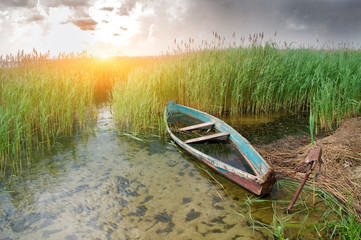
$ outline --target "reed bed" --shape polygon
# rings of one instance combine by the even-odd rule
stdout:
[[[147,58],[119,58],[102,60],[89,56],[85,53],[77,54],[61,54],[56,57],[50,57],[50,53],[38,54],[35,50],[30,54],[25,54],[21,52],[14,56],[7,56],[5,62],[0,70],[0,121],[1,125],[0,132],[0,165],[1,175],[11,169],[12,174],[19,174],[23,160],[27,159],[34,150],[50,149],[58,136],[69,135],[75,131],[85,133],[89,126],[96,118],[94,105],[100,101],[108,100],[115,82],[122,82],[132,69],[148,62]]]
[[[227,115],[240,116],[244,114],[257,114],[263,112],[269,113],[281,110],[286,110],[293,113],[312,112],[312,119],[316,132],[320,130],[332,130],[344,118],[361,115],[361,69],[358,64],[361,59],[360,51],[347,49],[331,50],[319,50],[300,48],[294,49],[290,48],[284,49],[276,48],[272,42],[258,44],[254,41],[250,46],[202,50],[198,51],[191,48],[183,54],[169,54],[159,58],[151,67],[132,72],[126,82],[116,84],[113,90],[113,108],[116,117],[123,127],[130,128],[136,132],[158,124],[162,115],[163,109],[167,101],[174,100],[178,103],[196,108],[218,116]]]
[[[263,36],[258,36],[262,41],[250,36],[249,44],[235,47],[229,44],[217,44],[192,47],[192,38],[183,46],[160,57],[147,68],[131,72],[127,80],[115,84],[112,95],[112,107],[114,116],[124,131],[130,131],[134,133],[158,130],[164,133],[163,113],[166,102],[173,100],[178,103],[198,109],[220,117],[227,115],[235,117],[249,114],[270,113],[282,110],[295,114],[309,114],[312,139],[317,138],[316,134],[322,131],[333,132],[345,118],[361,116],[361,69],[358,64],[361,59],[361,50],[346,48],[343,44],[339,49],[297,48],[287,45],[280,47],[272,41],[263,42]],[[323,180],[316,183],[318,187],[332,194],[342,203],[343,209],[338,209],[342,219],[337,222],[337,231],[347,227],[348,222],[347,218],[357,218],[356,222],[360,220],[360,200],[357,194],[350,205],[351,193],[356,188],[355,193],[359,193],[360,185],[348,177],[348,172],[342,170],[342,164],[349,160],[355,163],[352,159],[361,158],[356,153],[348,158],[334,158],[344,154],[350,154],[349,148],[335,148],[334,142],[324,144],[324,157],[327,173],[318,177]],[[311,148],[308,137],[303,144],[296,142],[292,145],[263,148],[259,151],[272,163],[279,176],[298,180],[303,178],[301,167],[304,158],[300,160],[299,156]],[[322,143],[315,139],[315,145]],[[357,224],[356,231],[361,229]],[[224,41],[219,36],[218,41]],[[290,172],[296,175],[285,174]]]
[[[167,101],[173,100],[178,103],[202,110],[217,116],[241,116],[247,114],[269,113],[284,110],[294,113],[310,113],[310,129],[326,131],[338,126],[344,118],[361,115],[361,69],[358,64],[361,59],[360,51],[341,44],[339,49],[294,47],[290,44],[280,45],[271,40],[264,41],[263,34],[250,35],[247,41],[242,37],[237,44],[234,34],[229,42],[214,32],[214,41],[209,42],[203,41],[198,47],[191,38],[187,41],[174,40],[175,47],[158,57],[120,58],[101,60],[88,56],[86,52],[75,54],[60,54],[53,58],[49,53],[41,54],[34,51],[29,54],[21,52],[14,56],[0,57],[0,153],[0,169],[2,174],[11,169],[14,174],[21,171],[22,159],[27,159],[34,150],[51,148],[57,137],[70,134],[78,129],[83,132],[96,117],[93,112],[98,101],[110,100],[113,114],[123,132],[130,131],[134,133],[154,131],[164,132],[163,111]],[[356,187],[356,192],[360,191],[359,183],[343,177],[348,173],[342,170],[329,170],[348,162],[354,162],[361,157],[347,145],[342,149],[327,149],[329,143],[316,140],[316,144],[323,144],[329,153],[324,155],[325,165],[334,177],[322,176],[323,183],[317,185],[330,192],[353,211],[359,219],[361,209],[359,196],[354,197],[352,205],[347,205],[348,195]],[[312,147],[305,142],[300,149],[289,144],[286,148],[268,146],[260,149],[263,155],[271,161],[279,173],[300,170],[302,166],[298,157]],[[304,176],[296,172],[294,176],[284,175],[290,178]]]
[[[85,73],[80,73],[76,76],[64,73],[60,73],[55,71],[48,71],[12,69],[0,72],[1,95],[0,96],[0,121],[2,126],[0,130],[1,168],[3,174],[9,166],[15,174],[21,172],[21,159],[26,159],[34,149],[40,149],[49,148],[57,136],[71,133],[75,125],[82,128],[88,120],[89,116],[87,107],[92,103],[93,94],[92,91],[93,85],[89,80],[90,76]]]

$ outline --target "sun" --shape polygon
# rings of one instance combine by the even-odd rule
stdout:
[[[101,54],[96,55],[97,58],[104,61],[107,60],[108,60],[112,57],[108,54],[104,53],[99,53]]]

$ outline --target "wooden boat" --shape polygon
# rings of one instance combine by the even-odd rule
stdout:
[[[223,121],[213,116],[195,109],[177,104],[173,101],[167,103],[164,114],[164,118],[167,130],[173,140],[184,149],[207,165],[215,171],[219,173],[258,196],[262,196],[267,194],[271,191],[276,179],[273,169],[269,165],[244,137]]]

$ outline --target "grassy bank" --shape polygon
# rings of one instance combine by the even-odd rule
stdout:
[[[291,112],[312,111],[316,129],[330,129],[344,118],[360,115],[361,111],[361,69],[358,64],[361,59],[360,51],[340,50],[278,49],[267,44],[263,46],[254,46],[246,48],[235,48],[219,50],[207,50],[172,56],[165,56],[152,67],[138,71],[132,72],[126,82],[116,83],[113,92],[113,108],[117,120],[127,127],[131,126],[134,131],[144,130],[150,125],[156,125],[160,120],[165,103],[170,100],[174,100],[178,103],[193,107],[216,115],[229,114],[236,116],[244,114],[256,114],[262,112],[272,112],[280,110],[287,110]]]

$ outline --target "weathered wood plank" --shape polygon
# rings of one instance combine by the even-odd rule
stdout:
[[[216,123],[212,121],[209,122],[207,122],[199,124],[193,125],[186,127],[184,127],[177,130],[179,131],[188,131],[202,128],[214,126],[213,125]]]
[[[210,135],[200,137],[191,139],[184,141],[184,143],[188,143],[186,144],[192,143],[204,141],[217,138],[228,136],[231,134],[227,132],[220,132],[222,133],[218,133]]]

